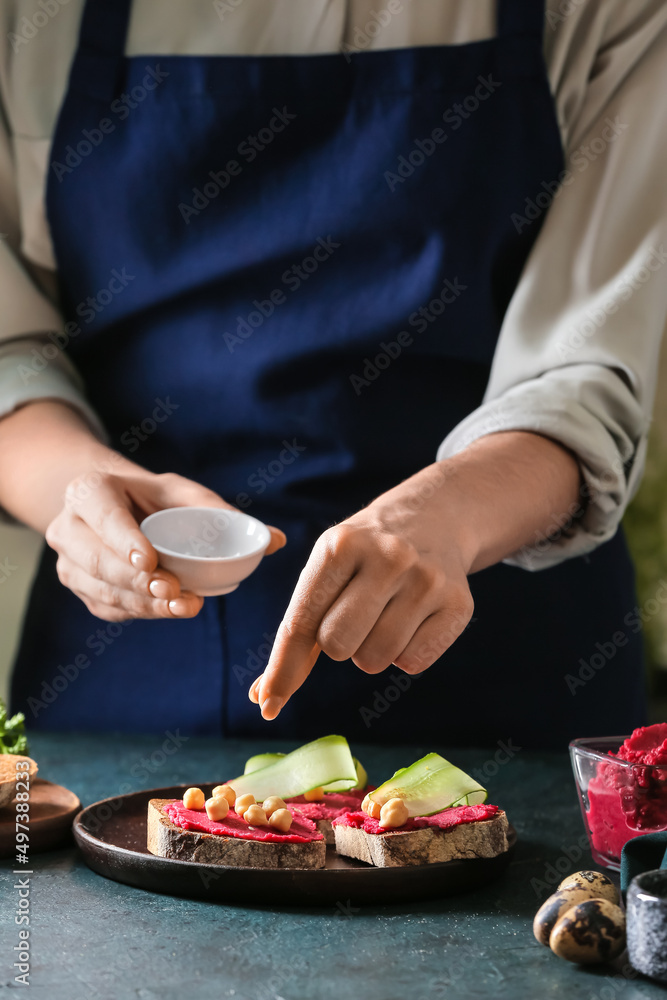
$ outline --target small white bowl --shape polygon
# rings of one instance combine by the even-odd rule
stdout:
[[[150,515],[141,522],[140,528],[158,553],[160,566],[177,576],[183,589],[204,596],[222,595],[234,591],[242,581],[256,569],[270,543],[270,531],[262,522],[240,511],[199,507],[179,507],[165,509]]]

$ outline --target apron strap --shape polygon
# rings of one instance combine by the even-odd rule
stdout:
[[[110,101],[119,93],[127,32],[129,23],[132,0],[86,0],[82,17],[77,51],[70,75],[70,89],[77,90],[79,80],[85,93]]]
[[[497,0],[497,32],[499,37],[520,36],[531,36],[542,41],[545,16],[545,5],[544,0]]]

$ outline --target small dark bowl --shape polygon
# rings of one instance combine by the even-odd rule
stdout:
[[[631,964],[640,972],[663,983],[667,983],[667,870],[654,870],[640,874],[631,881],[627,894],[627,943]]]

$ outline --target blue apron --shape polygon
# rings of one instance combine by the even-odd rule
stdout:
[[[45,551],[32,593],[13,683],[13,701],[35,727],[214,734],[302,740],[336,730],[356,740],[475,743],[508,738],[521,745],[561,744],[572,736],[627,731],[644,719],[640,634],[622,623],[635,604],[632,570],[621,535],[589,556],[534,575],[502,564],[472,577],[475,620],[441,661],[416,680],[393,668],[375,677],[322,656],[311,677],[274,723],[265,723],[246,695],[263,665],[298,576],[319,533],[434,460],[440,439],[482,401],[503,316],[541,222],[518,231],[510,218],[563,169],[563,151],[542,55],[543,4],[499,0],[497,37],[469,44],[314,56],[124,57],[130,0],[87,0],[67,93],[53,142],[47,198],[71,353],[116,449],[155,472],[175,471],[206,485],[254,515],[285,530],[289,543],[230,596],[209,600],[194,621],[102,623],[56,580],[54,552]],[[621,627],[629,636],[598,668],[589,662]]]

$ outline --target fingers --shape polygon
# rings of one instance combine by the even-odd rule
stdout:
[[[132,511],[133,501],[129,494],[127,481],[112,475],[100,476],[100,483],[94,489],[76,479],[68,485],[65,497],[65,510],[73,516],[80,518],[104,544],[136,569],[146,572],[154,572],[158,563],[157,552],[140,530]],[[83,491],[82,485],[89,487]]]
[[[174,473],[165,473],[147,478],[138,479],[136,493],[147,501],[146,509],[148,513],[170,507],[190,506],[215,508],[233,510],[239,509],[228,503],[214,491],[192,480]]]
[[[249,699],[255,704],[259,704],[259,697],[258,693],[259,687],[262,677],[260,674],[253,682],[249,690],[248,695]]]
[[[423,672],[440,658],[464,630],[472,614],[472,598],[469,605],[446,608],[430,616],[422,623],[400,655],[393,661],[397,667],[412,676]]]
[[[291,696],[305,681],[314,667],[320,652],[320,647],[316,643],[308,650],[302,647],[292,645],[294,637],[283,624],[279,628],[269,662],[263,674],[255,683],[256,697],[261,709],[262,717],[268,721],[276,718],[284,705]]]
[[[203,604],[203,598],[186,592],[173,599],[162,599],[154,597],[148,590],[142,592],[115,585],[107,579],[92,576],[66,556],[61,555],[58,560],[57,567],[59,579],[83,601],[92,613],[109,621],[116,621],[132,618],[189,618],[197,615]]]
[[[288,698],[301,686],[312,670],[320,651],[317,638],[322,618],[344,590],[355,571],[354,551],[348,546],[340,547],[335,541],[336,535],[330,531],[324,533],[317,542],[305,567],[301,574],[284,618],[278,630],[269,661],[259,684],[253,688],[264,718],[275,718]]]
[[[116,588],[135,591],[138,595],[151,596],[167,601],[178,598],[181,590],[179,581],[173,574],[159,567],[151,572],[135,569],[131,562],[123,560],[118,554],[103,544],[88,524],[76,517],[70,517],[67,522],[66,541],[63,537],[62,527],[56,521],[47,532],[47,542],[70,562],[78,566],[90,576],[106,582]]]
[[[472,615],[473,603],[465,576],[448,580],[441,570],[425,559],[411,566],[402,565],[393,573],[387,572],[386,562],[372,563],[349,578],[349,572],[337,576],[320,558],[319,566],[316,559],[304,571],[280,628],[266,670],[250,687],[249,698],[260,705],[264,719],[274,719],[289,698],[307,679],[321,650],[337,661],[349,658],[366,673],[377,673],[394,664],[407,673],[417,674],[431,666],[449,647],[466,627]],[[316,596],[326,570],[338,583],[318,604]],[[347,585],[340,582],[347,575]]]
[[[381,572],[382,567],[374,566],[355,575],[339,597],[331,606],[322,618],[317,634],[317,641],[323,651],[332,659],[340,661],[353,657],[366,638],[373,629],[394,595],[397,584]],[[397,653],[403,649],[404,645],[396,649]],[[389,666],[390,660],[384,665]]]
[[[149,514],[167,507],[198,506],[236,510],[216,493],[191,480],[174,474],[151,475],[139,472],[130,475],[98,474],[79,477],[68,485],[64,509],[48,527],[46,534],[48,544],[59,552],[58,571],[61,581],[79,596],[94,614],[111,621],[127,617],[193,617],[200,609],[204,601],[195,595],[181,592],[179,581],[174,575],[158,567],[158,554],[139,527],[138,520]],[[267,555],[285,546],[286,537],[280,529],[269,526],[270,538]]]
[[[140,530],[131,508],[136,504],[131,479],[103,475],[92,490],[89,482],[75,481],[68,487],[64,511],[48,526],[46,537],[48,544],[59,553],[57,569],[60,580],[82,599],[92,613],[106,620],[115,621],[131,618],[187,618],[195,616],[203,606],[203,599],[193,594],[181,592],[180,583],[174,575],[157,567],[157,554]]]
[[[267,525],[271,534],[271,540],[265,554],[268,555],[272,554],[285,546],[287,539],[283,531],[273,526]]]
[[[370,674],[380,673],[394,663],[406,648],[422,623],[425,611],[416,607],[410,595],[403,592],[389,602],[368,634],[350,655],[355,665],[364,672]]]
[[[409,646],[411,654],[416,650],[411,644],[426,622],[433,619],[427,638],[435,651],[428,665],[440,657],[464,629],[472,614],[473,606],[467,582],[451,582],[427,563],[421,563],[407,574],[397,594],[389,601],[374,625],[354,652],[350,653],[354,663],[365,672],[372,674],[379,673],[393,663],[399,665],[399,660]],[[429,652],[425,650],[419,664]]]

